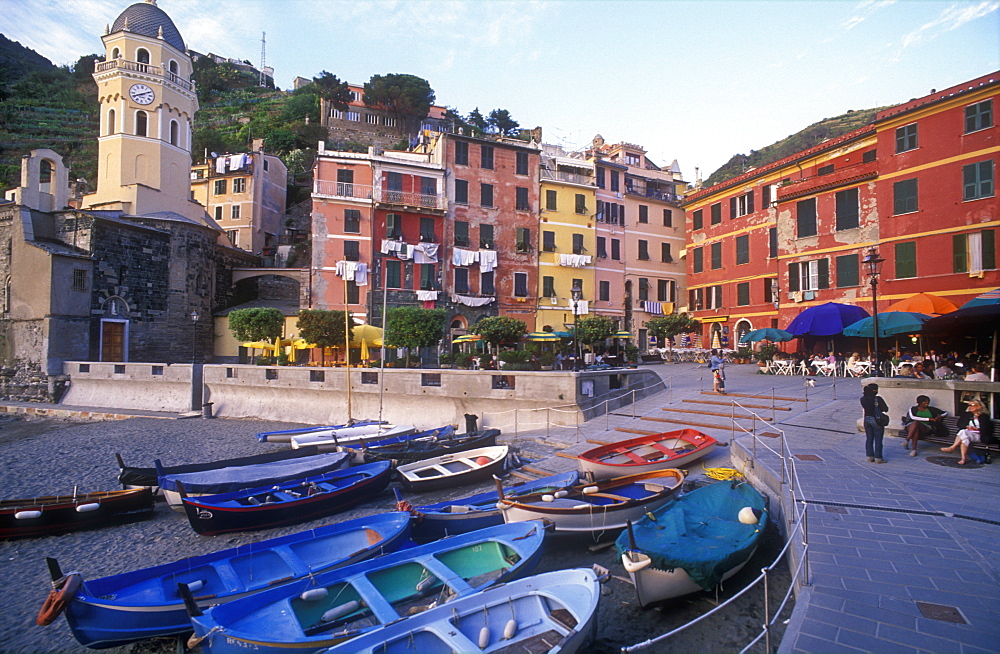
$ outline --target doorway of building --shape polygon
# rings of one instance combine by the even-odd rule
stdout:
[[[100,361],[114,361],[123,362],[127,361],[127,350],[126,346],[127,326],[127,321],[102,320],[101,330]]]

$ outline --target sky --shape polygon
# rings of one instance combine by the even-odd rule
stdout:
[[[575,150],[585,147],[598,132],[608,143],[627,142],[642,145],[653,162],[666,166],[676,158],[686,181],[707,177],[735,154],[762,148],[820,120],[854,110],[896,104],[1000,70],[1000,0],[724,1],[620,0],[386,0],[159,0],[157,5],[171,17],[190,49],[260,63],[262,32],[266,32],[266,64],[274,68],[277,86],[288,90],[295,76],[312,77],[325,69],[346,81],[362,84],[376,74],[405,73],[425,78],[436,92],[436,103],[461,111],[507,109],[522,127],[543,127],[543,141]],[[72,64],[82,55],[104,52],[100,35],[129,4],[128,0],[9,0],[0,14],[0,32],[59,64]]]

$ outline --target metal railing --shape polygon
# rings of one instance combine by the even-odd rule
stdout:
[[[96,72],[105,72],[118,69],[125,70],[162,77],[174,84],[186,90],[192,90],[194,86],[193,82],[182,78],[174,73],[154,65],[117,58],[107,61],[97,63],[95,68]]]
[[[447,208],[447,198],[441,194],[429,194],[413,193],[396,190],[385,189],[367,185],[316,179],[314,183],[314,194],[328,197],[367,200],[388,204],[442,210]]]
[[[787,445],[784,431],[767,423],[765,419],[737,401],[732,400],[733,439],[729,446],[734,445],[736,430],[750,440],[749,455],[749,466],[754,468],[759,457],[768,454],[778,457],[781,471],[779,498],[786,525],[786,543],[771,564],[761,569],[761,574],[738,593],[710,611],[667,633],[629,646],[622,647],[621,652],[633,652],[662,642],[725,609],[750,590],[762,584],[764,596],[764,613],[761,632],[756,636],[741,650],[743,654],[763,639],[766,652],[772,652],[771,630],[775,627],[793,594],[797,585],[808,586],[809,572],[808,505],[799,490],[802,486],[798,477],[795,461]],[[793,569],[789,586],[778,606],[772,612],[770,604],[770,576],[786,556],[793,552],[795,546],[800,547],[800,556]],[[770,437],[776,436],[778,440],[778,450],[760,440],[757,434],[758,422],[768,428]],[[736,407],[753,415],[752,425],[748,428],[737,424]]]

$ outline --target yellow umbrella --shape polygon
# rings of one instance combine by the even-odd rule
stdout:
[[[361,343],[365,341],[368,346],[372,346],[376,345],[375,340],[381,341],[383,334],[383,329],[370,325],[365,324],[356,326],[352,330],[352,336],[350,346],[355,347],[360,347]]]
[[[360,357],[362,361],[366,361],[370,359],[369,349],[366,340],[362,339],[360,347]]]

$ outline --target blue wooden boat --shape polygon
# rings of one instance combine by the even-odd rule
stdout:
[[[256,437],[259,442],[282,443],[290,443],[292,436],[322,430],[336,430],[354,426],[364,426],[371,425],[386,424],[386,421],[357,421],[339,425],[313,426],[293,429],[262,432],[257,433]]]
[[[345,568],[321,574],[202,611],[196,607],[189,607],[195,635],[188,645],[200,644],[204,654],[224,652],[311,652],[347,641],[354,637],[432,606],[480,591],[492,585],[530,574],[539,561],[545,530],[540,522],[493,527],[400,551]]]
[[[302,448],[281,450],[254,455],[223,460],[166,466],[160,466],[165,474],[178,474],[192,472],[200,472],[231,467],[238,467],[280,461],[314,455],[319,453],[318,448]],[[155,467],[126,466],[121,454],[116,453],[116,457],[120,470],[118,480],[125,488],[136,487],[157,487],[158,481],[158,473]]]
[[[448,603],[384,626],[339,645],[323,650],[323,654],[427,654],[443,652],[555,652],[566,654],[578,651],[593,637],[600,594],[600,582],[607,577],[587,568],[554,571],[510,582]]]
[[[454,453],[496,445],[496,440],[501,432],[495,428],[456,436],[453,432],[420,439],[404,440],[396,444],[388,444],[379,446],[364,444],[361,449],[345,448],[341,451],[351,451],[355,456],[355,461],[370,462],[378,460],[393,460],[397,466]]]
[[[409,517],[405,512],[392,512],[324,526],[293,534],[125,573],[84,581],[67,606],[65,615],[74,636],[84,647],[99,648],[118,646],[144,639],[190,632],[192,628],[177,586],[180,582],[192,590],[198,606],[221,604],[313,574],[325,572],[395,550],[407,542]],[[58,563],[50,559],[50,572],[55,580],[62,576]]]
[[[644,516],[620,535],[616,543],[619,555],[636,588],[641,606],[703,590],[710,590],[739,571],[755,552],[768,518],[765,499],[747,482],[720,481],[694,490]]]
[[[413,528],[413,538],[419,541],[432,540],[504,523],[497,505],[500,495],[499,490],[493,490],[466,497],[410,508],[408,502],[405,506],[416,518]],[[502,489],[504,497],[514,499],[533,493],[554,493],[578,483],[579,472],[575,470],[529,481]]]
[[[375,456],[367,459],[365,455],[369,450],[373,452],[385,450],[393,450],[406,448],[412,443],[431,443],[441,440],[446,440],[454,438],[455,427],[450,425],[431,429],[387,436],[380,435],[368,440],[364,438],[355,443],[336,446],[335,451],[351,453],[353,457],[352,463],[358,464],[380,460],[389,460],[393,457]]]
[[[299,478],[273,485],[229,493],[191,498],[182,495],[183,508],[193,529],[200,534],[205,535],[286,526],[320,518],[345,509],[361,501],[372,498],[385,489],[391,480],[392,469],[389,462],[377,462],[311,477]]]
[[[158,473],[158,483],[169,506],[177,510],[182,510],[177,482],[182,482],[188,496],[221,494],[276,484],[295,479],[324,474],[350,465],[350,456],[343,453],[324,453],[305,457],[250,465],[193,472],[170,474],[165,472],[159,460],[153,461]]]

